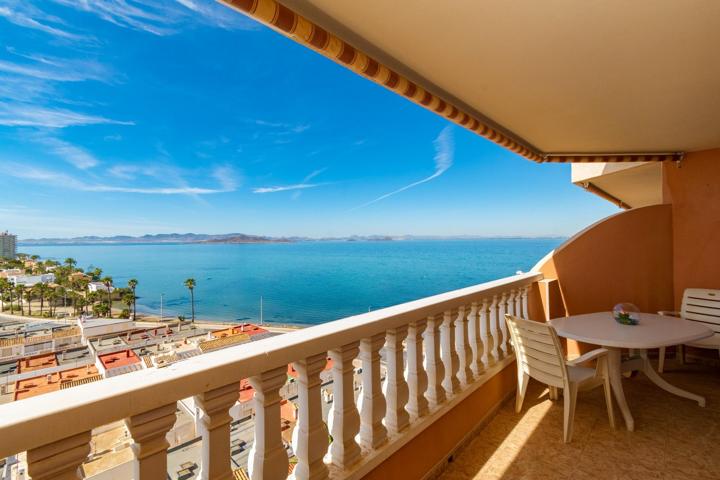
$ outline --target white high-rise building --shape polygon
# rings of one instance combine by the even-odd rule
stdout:
[[[0,257],[4,258],[15,259],[17,251],[16,250],[16,235],[11,234],[6,231],[4,232],[0,232]]]

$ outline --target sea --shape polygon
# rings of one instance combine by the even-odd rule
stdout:
[[[228,322],[261,321],[275,323],[301,326],[321,323],[512,275],[520,271],[529,271],[542,257],[562,243],[562,238],[485,238],[479,239],[376,241],[319,241],[259,244],[71,244],[19,246],[21,252],[61,261],[68,257],[76,259],[79,266],[87,269],[98,267],[113,278],[115,286],[124,287],[130,278],[137,278],[138,312],[159,314],[161,310],[165,317],[190,316],[190,295],[183,283],[190,276],[196,280],[195,297],[197,319]]]

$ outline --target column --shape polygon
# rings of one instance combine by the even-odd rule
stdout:
[[[427,322],[426,318],[420,320],[414,321],[409,324],[407,341],[406,340],[407,356],[406,377],[409,391],[409,398],[407,409],[413,420],[429,414],[428,402],[425,396],[428,385],[428,378],[423,365],[423,332],[426,330]]]
[[[425,355],[424,366],[427,373],[428,381],[428,386],[425,395],[430,407],[434,409],[446,401],[446,395],[442,383],[444,376],[444,367],[441,356],[440,326],[443,321],[441,316],[435,315],[427,318],[427,327],[424,333],[424,343]]]
[[[132,450],[135,456],[134,475],[135,480],[152,480],[167,477],[167,449],[170,445],[165,437],[176,421],[176,402],[125,419],[125,423],[133,439]]]
[[[471,362],[470,366],[473,374],[477,379],[484,371],[483,362],[482,363],[483,347],[482,340],[480,336],[480,329],[478,311],[478,302],[474,302],[470,305],[470,309],[468,315],[468,336],[472,354]]]
[[[90,446],[91,432],[86,431],[28,451],[27,452],[28,474],[35,480],[76,480],[82,478],[79,471],[81,464],[85,461],[91,450]]]
[[[332,435],[333,440],[330,446],[331,460],[333,464],[341,468],[346,468],[356,463],[360,458],[361,450],[354,438],[359,431],[360,423],[359,415],[355,403],[353,385],[354,369],[352,361],[358,354],[359,348],[359,342],[353,342],[328,352],[333,362],[333,391],[334,395]]]
[[[460,392],[460,383],[457,375],[459,368],[459,361],[458,354],[455,348],[455,322],[450,311],[443,313],[443,322],[440,329],[441,337],[441,351],[445,374],[442,384],[448,394],[454,394]]]
[[[297,434],[293,449],[298,461],[291,478],[297,480],[324,480],[328,478],[328,467],[323,463],[323,458],[328,448],[328,430],[322,418],[321,389],[320,373],[324,370],[327,363],[327,356],[324,352],[294,363],[293,367],[298,372],[298,418],[296,426]]]
[[[492,336],[490,335],[490,331],[488,309],[489,302],[488,299],[484,299],[479,304],[479,314],[480,336],[482,343],[482,361],[485,368],[489,367],[493,358],[491,353],[493,342]]]
[[[387,330],[385,344],[387,368],[385,387],[385,395],[387,403],[387,409],[385,417],[385,424],[390,434],[397,434],[409,427],[409,415],[405,408],[407,404],[409,395],[409,389],[404,377],[404,357],[403,342],[407,336],[408,330],[407,325]]]
[[[385,345],[385,333],[381,333],[364,339],[360,343],[360,358],[362,362],[362,407],[360,413],[360,443],[363,448],[376,449],[387,442],[387,431],[382,422],[386,412],[386,405],[385,398],[382,392],[380,367],[381,363],[380,350]]]
[[[497,362],[500,358],[499,348],[500,344],[500,333],[498,327],[498,310],[499,300],[497,295],[495,295],[489,307],[490,334],[492,338],[491,363]]]
[[[230,438],[230,425],[232,418],[229,413],[229,409],[239,400],[239,382],[235,382],[225,386],[205,392],[194,397],[197,405],[204,413],[201,419],[203,446],[200,479],[205,480],[232,480],[233,476],[231,465]]]
[[[281,419],[280,406],[281,398],[279,391],[285,383],[287,378],[287,366],[282,366],[249,378],[248,381],[255,390],[254,397],[255,425],[253,445],[249,453],[248,462],[248,472],[251,480],[262,480],[285,479],[288,475],[288,458],[281,434]]]
[[[460,382],[462,386],[470,385],[474,380],[474,378],[471,366],[472,362],[472,351],[469,340],[469,333],[468,318],[465,305],[458,308],[458,314],[455,321],[455,347],[458,354],[459,367],[458,376]]]

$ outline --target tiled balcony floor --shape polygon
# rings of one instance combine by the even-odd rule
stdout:
[[[503,405],[498,413],[469,445],[460,452],[440,477],[444,480],[477,479],[529,480],[552,479],[657,479],[690,480],[720,479],[720,370],[708,367],[668,364],[664,376],[670,383],[706,397],[707,407],[701,408],[697,403],[674,396],[657,388],[642,374],[624,381],[626,396],[636,423],[636,432],[628,432],[616,405],[617,431],[609,427],[601,388],[578,394],[573,441],[569,444],[562,443],[563,402],[550,402],[545,386],[533,380],[529,387],[522,413],[514,414],[514,400]]]

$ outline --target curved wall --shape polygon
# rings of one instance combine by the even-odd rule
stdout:
[[[670,310],[674,307],[673,282],[673,253],[672,210],[670,205],[656,205],[625,211],[602,220],[571,238],[536,265],[535,269],[543,273],[547,279],[557,279],[561,299],[562,305],[545,305],[545,312],[552,312],[549,316],[570,315],[610,310],[618,302],[630,302],[636,304],[642,311],[651,312],[665,309]]]

